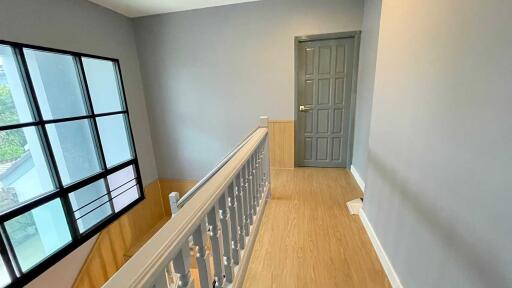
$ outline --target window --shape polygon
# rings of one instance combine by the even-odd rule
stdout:
[[[143,199],[142,184],[132,136],[118,60],[95,56],[4,41],[0,41],[0,281],[0,287],[24,285],[76,248]]]

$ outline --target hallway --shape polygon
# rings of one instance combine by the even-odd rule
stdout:
[[[344,169],[318,168],[297,168],[293,169],[273,169],[272,174],[272,198],[267,205],[243,286],[260,288],[271,287],[391,287],[361,222],[358,217],[349,215],[345,203],[362,195],[349,171]]]

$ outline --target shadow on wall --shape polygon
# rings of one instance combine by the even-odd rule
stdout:
[[[507,265],[500,265],[493,253],[489,253],[489,246],[482,246],[488,244],[484,239],[478,239],[479,234],[472,234],[470,239],[462,230],[464,228],[452,222],[451,223],[449,218],[443,218],[429,202],[423,198],[421,193],[409,185],[404,179],[400,177],[398,172],[389,166],[371,150],[369,152],[369,166],[372,171],[373,177],[380,178],[381,185],[387,188],[391,195],[398,198],[390,201],[398,201],[402,205],[407,205],[406,209],[403,207],[399,209],[411,211],[421,221],[426,230],[441,242],[435,244],[445,246],[444,251],[449,251],[450,254],[441,259],[443,264],[454,263],[458,263],[463,264],[465,269],[475,276],[474,279],[478,279],[482,286],[476,285],[474,287],[512,287],[512,277],[507,269]],[[393,242],[408,241],[415,238],[403,235],[411,232],[402,230],[400,235],[395,235]],[[439,270],[433,271],[424,271],[425,275],[431,274],[439,276],[439,272],[443,268],[433,268]],[[386,211],[400,211],[396,209],[387,209],[390,207],[385,207]],[[397,219],[403,218],[403,214],[395,217]],[[401,226],[404,220],[397,220],[402,222],[395,226]],[[454,255],[455,259],[446,258]],[[394,262],[395,268],[400,265]],[[510,251],[503,251],[503,253],[510,253]],[[476,246],[475,243],[484,243]],[[398,232],[396,229],[390,233]],[[463,205],[462,200],[458,205]],[[437,264],[435,262],[427,264]],[[441,285],[444,281],[439,281]],[[421,247],[416,248],[421,250]]]

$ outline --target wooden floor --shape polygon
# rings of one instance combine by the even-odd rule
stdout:
[[[243,286],[256,288],[275,287],[391,287],[368,237],[358,216],[350,216],[344,203],[362,195],[350,172],[344,169],[320,168],[297,168],[293,169],[277,169],[272,171],[272,199],[268,202]]]

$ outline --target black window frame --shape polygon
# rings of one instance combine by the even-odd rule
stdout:
[[[145,199],[144,189],[132,129],[121,68],[120,61],[114,58],[15,42],[0,39],[0,44],[12,47],[21,77],[21,81],[25,88],[28,104],[33,117],[33,121],[0,126],[1,131],[35,126],[55,189],[52,190],[0,213],[0,254],[11,280],[7,287],[19,287],[25,285],[47,270],[138,204]],[[62,54],[72,56],[76,67],[85,103],[86,115],[47,120],[44,119],[40,108],[25,56],[24,49],[33,49],[38,51]],[[46,204],[55,199],[60,199],[71,236],[71,241],[24,272],[21,268],[12,244],[7,234],[5,223],[14,218]],[[60,177],[48,134],[45,125],[69,122],[78,120],[87,120],[90,126],[93,140],[100,165],[100,172],[64,186]],[[118,211],[111,207],[113,212],[85,231],[80,232],[74,210],[69,200],[68,194],[102,179],[105,183],[109,204],[113,205],[112,191],[109,189],[107,177],[131,165],[134,170],[134,178],[124,184],[135,180],[135,185],[124,191],[128,191],[136,185],[138,189],[138,198]],[[111,61],[115,67],[117,82],[121,99],[121,111],[95,114],[83,62],[83,58]],[[101,142],[97,119],[104,116],[123,115],[126,128],[126,132],[132,155],[131,159],[109,168],[106,163],[106,159]],[[101,207],[104,203],[93,209]]]

